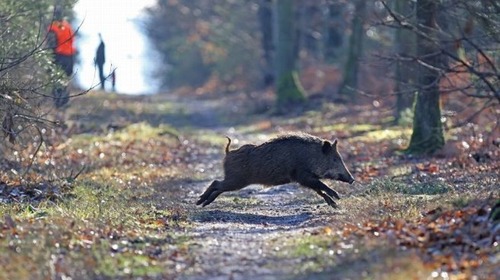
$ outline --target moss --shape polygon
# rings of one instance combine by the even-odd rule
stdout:
[[[282,78],[277,82],[277,92],[278,96],[277,101],[279,107],[284,107],[300,103],[306,100],[305,95],[305,91],[302,87],[298,78],[298,75],[296,71],[292,71],[287,74],[284,74]]]
[[[431,154],[442,148],[444,146],[445,142],[441,120],[441,111],[439,103],[439,93],[438,89],[433,87],[433,88],[426,91],[418,92],[414,110],[413,127],[413,131],[408,148],[406,149],[406,153],[413,154]],[[433,84],[435,80],[431,79]]]
[[[437,133],[433,133],[425,137],[422,135],[414,132],[412,136],[409,147],[405,151],[405,153],[410,154],[420,155],[427,154],[432,154],[437,151],[443,147],[445,142],[442,134]]]
[[[470,197],[463,197],[462,195],[460,196],[455,198],[451,201],[451,205],[457,208],[463,208],[470,204],[472,200]]]

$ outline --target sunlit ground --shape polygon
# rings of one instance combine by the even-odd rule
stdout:
[[[47,278],[100,279],[132,278],[161,279],[193,278],[218,279],[235,275],[236,279],[261,279],[271,275],[273,279],[333,279],[380,279],[472,279],[493,279],[498,273],[498,235],[498,224],[489,221],[490,208],[498,197],[498,147],[490,145],[479,146],[484,136],[492,131],[493,124],[455,129],[448,133],[468,143],[470,150],[451,151],[448,156],[428,157],[407,157],[396,152],[406,146],[410,135],[404,127],[388,126],[387,116],[392,112],[367,105],[347,106],[327,103],[302,115],[272,116],[268,113],[250,114],[252,104],[237,97],[210,100],[176,99],[166,95],[130,96],[96,92],[71,100],[64,119],[66,126],[45,133],[45,138],[53,145],[43,146],[27,172],[36,143],[25,151],[10,155],[1,162],[4,171],[0,179],[0,279],[43,279]],[[205,209],[194,205],[200,193],[214,180],[222,177],[222,162],[227,134],[233,138],[232,150],[246,143],[260,143],[281,130],[309,132],[326,138],[337,137],[345,162],[357,180],[353,185],[324,181],[340,193],[339,209],[333,209],[311,190],[292,185],[269,188],[255,186],[222,195]],[[483,151],[481,161],[466,155]],[[242,114],[236,114],[226,104],[233,104]],[[16,170],[26,175],[13,176]]]

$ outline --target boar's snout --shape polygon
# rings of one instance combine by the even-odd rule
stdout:
[[[325,178],[333,180],[337,180],[343,182],[345,182],[351,184],[355,181],[351,174],[350,173],[346,174],[338,173],[336,174],[327,174],[323,177]]]
[[[345,182],[351,184],[355,181],[353,177],[349,174],[349,175],[340,174],[339,179],[340,181]]]

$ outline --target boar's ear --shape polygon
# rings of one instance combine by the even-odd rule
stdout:
[[[337,142],[338,142],[336,138],[333,142],[332,146],[336,149],[337,147]]]
[[[332,143],[329,143],[331,142],[325,140],[324,142],[323,140],[322,151],[325,155],[326,154],[331,151],[332,147]]]

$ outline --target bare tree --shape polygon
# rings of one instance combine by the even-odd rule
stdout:
[[[395,79],[396,107],[394,114],[396,124],[405,110],[412,107],[416,90],[415,87],[415,62],[401,59],[396,60]],[[399,58],[410,57],[415,57],[416,47],[416,34],[409,29],[401,28],[395,29],[395,44],[396,54]],[[394,0],[394,11],[401,16],[402,20],[412,23],[415,23],[415,7],[414,2],[406,0]]]
[[[437,10],[437,3],[432,0],[418,0],[416,10],[418,27],[417,48],[417,56],[419,60],[418,89],[413,122],[413,131],[408,149],[411,153],[432,153],[444,146],[444,139],[439,100],[439,81],[440,77],[439,72],[435,67],[441,64],[441,56],[440,47],[438,43],[437,34],[436,18]]]
[[[345,95],[353,94],[357,88],[358,82],[358,76],[360,61],[360,57],[362,56],[364,36],[364,30],[363,23],[367,10],[367,2],[363,0],[357,0],[355,3],[355,8],[351,26],[352,32],[349,41],[349,50],[344,72],[344,79],[339,89],[339,93]]]
[[[277,102],[280,107],[295,103],[302,102],[305,98],[304,91],[299,81],[296,68],[297,58],[297,44],[294,13],[294,4],[295,0],[278,0],[273,2],[275,3],[275,42],[276,47],[275,64]]]
[[[500,6],[494,1],[440,1],[440,2],[420,0],[416,2],[416,21],[412,20],[410,11],[402,8],[406,6],[397,7],[393,10],[383,1],[391,19],[384,24],[396,28],[399,53],[391,58],[397,61],[398,66],[397,81],[396,94],[401,95],[414,91],[418,93],[414,110],[413,133],[408,151],[414,153],[432,153],[444,145],[442,115],[443,95],[446,99],[445,106],[449,103],[458,104],[465,110],[461,121],[456,118],[454,126],[462,125],[474,120],[479,114],[487,109],[498,106],[500,99],[499,89],[500,81],[500,74],[497,67],[499,59],[498,52],[500,45]],[[416,52],[405,46],[412,33],[417,36]],[[408,5],[409,1],[402,1],[402,5]],[[474,109],[464,108],[472,104]],[[465,105],[464,100],[473,100]]]
[[[31,148],[35,155],[44,140],[44,127],[56,124],[49,119],[50,105],[54,98],[51,93],[52,88],[66,78],[62,71],[54,65],[51,50],[46,49],[47,27],[52,18],[54,8],[53,1],[44,0],[40,1],[19,0],[15,1],[6,1],[0,5],[0,61],[0,116],[2,124],[2,135],[9,141],[3,141],[0,147],[0,153],[5,159],[8,148]],[[64,0],[57,3],[72,6],[72,0]]]
[[[261,42],[263,54],[264,62],[263,69],[264,77],[263,81],[264,86],[269,86],[274,83],[273,62],[273,58],[274,48],[273,43],[272,4],[272,0],[260,0],[257,14],[259,19],[261,34]]]

